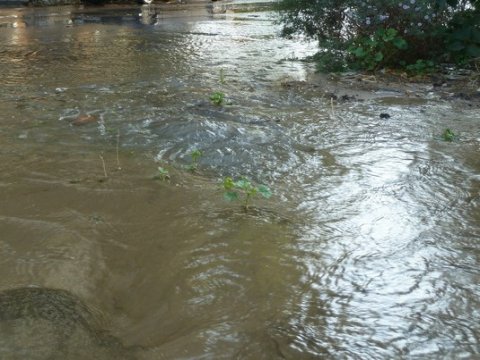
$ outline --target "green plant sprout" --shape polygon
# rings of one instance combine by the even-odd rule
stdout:
[[[217,91],[217,92],[212,93],[210,96],[210,100],[213,104],[217,106],[221,106],[224,102],[225,98],[225,94]]]
[[[220,82],[221,84],[225,84],[226,80],[225,82],[225,77],[224,70],[222,67],[220,70]]]
[[[453,131],[448,128],[443,132],[442,137],[445,141],[449,141],[449,142],[453,141],[456,137],[456,135]]]
[[[244,177],[237,181],[235,181],[230,177],[226,177],[223,181],[224,194],[223,195],[226,200],[231,201],[240,200],[245,210],[248,210],[250,202],[252,198],[259,194],[263,197],[269,199],[272,195],[271,190],[265,185],[260,185],[256,186],[252,184],[249,180]]]
[[[170,175],[168,170],[162,167],[158,167],[158,171],[156,175],[155,174],[154,179],[164,181],[170,180]]]
[[[198,162],[199,160],[203,155],[202,151],[198,150],[200,149],[194,149],[190,154],[191,158],[191,162],[187,167],[188,170],[193,173],[193,172],[197,171],[198,167]]]

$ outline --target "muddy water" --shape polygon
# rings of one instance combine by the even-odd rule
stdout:
[[[93,354],[102,359],[130,358],[147,359],[295,359],[474,358],[479,356],[480,234],[480,130],[478,110],[440,101],[433,96],[415,98],[384,92],[366,101],[329,102],[320,88],[284,86],[311,77],[311,68],[296,60],[316,51],[314,44],[279,39],[269,12],[212,14],[198,6],[191,12],[177,11],[151,16],[151,8],[8,10],[0,11],[0,159],[0,290],[33,286],[66,290],[68,295],[52,291],[50,307],[48,294],[17,301],[29,311],[0,310],[1,358],[85,358]],[[268,200],[256,199],[249,212],[223,200],[218,183],[225,176],[245,176],[273,187],[275,196]],[[204,152],[196,175],[184,170],[194,149]],[[213,106],[207,98],[216,90],[226,93],[226,106]],[[153,180],[158,165],[170,170],[170,182]],[[441,140],[443,129],[450,128],[459,136],[452,142]],[[55,307],[48,315],[31,315],[32,308]],[[111,334],[112,341],[98,341],[100,328]],[[74,127],[75,119],[88,116],[93,121]],[[46,338],[36,339],[33,323]],[[380,119],[379,113],[390,113],[390,119]],[[58,334],[81,334],[65,339]],[[84,304],[73,309],[69,304],[78,302]],[[92,316],[95,324],[82,322]]]

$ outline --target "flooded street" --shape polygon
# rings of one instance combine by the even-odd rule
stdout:
[[[280,38],[274,12],[232,8],[214,15],[211,6],[197,5],[188,10],[166,11],[149,7],[0,9],[0,358],[5,359],[322,359],[472,359],[480,356],[480,109],[438,99],[433,93],[422,97],[385,91],[363,101],[325,98],[321,82],[315,87],[301,85],[317,79],[312,65],[299,60],[315,53],[317,44]],[[249,211],[223,198],[222,180],[227,176],[248,178],[273,190],[271,199],[255,198]],[[27,288],[61,289],[66,292],[21,292],[1,294],[7,289]],[[196,173],[187,172],[193,150],[202,151]],[[158,166],[169,170],[170,181],[154,180]],[[225,93],[224,105],[213,105],[209,98],[215,92]],[[454,141],[445,141],[441,135],[449,127],[456,135]],[[81,127],[73,124],[80,119],[87,119]],[[34,337],[45,332],[49,340]],[[18,303],[28,310],[15,310]]]

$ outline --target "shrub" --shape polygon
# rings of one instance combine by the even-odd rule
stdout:
[[[461,62],[468,61],[469,58],[476,58],[480,57],[480,3],[477,10],[471,9],[456,13],[453,17],[448,31],[446,35],[449,50],[451,55],[456,62]]]
[[[392,28],[384,29],[379,27],[372,36],[358,37],[355,39],[347,50],[349,54],[353,57],[352,63],[357,65],[361,68],[373,71],[384,64],[392,64],[401,61],[399,58],[399,53],[403,50],[407,49],[408,45],[404,38],[398,35],[398,31]]]
[[[369,70],[375,70],[381,67],[404,67],[417,64],[417,60],[458,61],[480,56],[480,0],[315,0],[279,0],[280,21],[283,25],[283,35],[288,36],[299,33],[318,40],[321,50],[317,58],[340,58],[351,67],[358,67]]]

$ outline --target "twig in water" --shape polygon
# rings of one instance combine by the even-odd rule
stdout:
[[[120,135],[120,131],[118,128],[117,133],[117,137],[116,152],[117,166],[117,170],[121,170],[122,169],[120,165],[119,156],[119,149]]]
[[[333,97],[330,98],[331,102],[331,109],[333,117],[335,115],[334,108],[334,102]]]
[[[100,158],[102,162],[104,173],[104,177],[107,178],[108,178],[108,177],[106,169],[106,165],[104,159],[102,155],[99,155]]]
[[[222,67],[220,70],[220,82],[221,84],[225,84],[225,79],[224,70]]]

